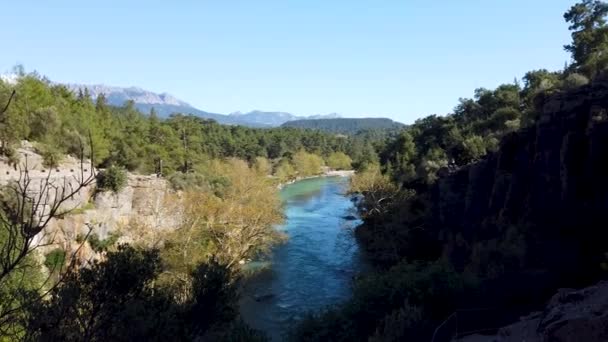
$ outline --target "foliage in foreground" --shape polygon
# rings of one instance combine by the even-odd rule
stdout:
[[[40,302],[38,306],[30,308],[27,335],[27,340],[96,341],[129,341],[144,340],[153,341],[176,340],[212,340],[214,336],[222,336],[230,340],[240,341],[251,340],[264,340],[262,335],[245,327],[238,317],[236,306],[236,284],[229,269],[216,262],[201,264],[192,273],[192,295],[178,302],[171,292],[154,284],[163,269],[159,251],[138,249],[121,244],[116,252],[108,252],[106,262],[95,262],[92,266],[69,274],[63,283],[52,292],[49,300]]]
[[[184,221],[181,227],[168,235],[162,252],[168,271],[163,274],[162,281],[172,284],[178,293],[188,293],[189,275],[197,264],[210,261],[212,258],[231,268],[238,268],[240,261],[257,257],[266,254],[272,246],[280,240],[280,236],[273,227],[282,221],[282,205],[278,196],[278,191],[266,174],[254,167],[250,167],[243,161],[234,159],[226,161],[213,160],[197,181],[200,186],[184,192],[183,196],[184,210]]]
[[[385,272],[369,275],[355,283],[353,299],[341,306],[309,317],[302,322],[292,333],[291,339],[295,341],[367,341],[369,336],[375,336],[376,340],[389,341],[397,341],[405,339],[421,340],[422,336],[428,336],[435,323],[441,321],[456,305],[454,299],[465,290],[474,286],[474,282],[466,280],[447,265],[441,262],[419,262],[411,264],[404,261]],[[395,339],[385,339],[392,335]]]

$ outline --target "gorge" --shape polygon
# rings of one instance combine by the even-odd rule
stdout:
[[[410,117],[406,126],[384,118],[320,118],[301,120],[282,111],[224,115],[202,112],[171,96],[133,88],[71,87],[16,65],[13,77],[0,77],[0,342],[25,341],[235,341],[346,341],[351,342],[452,341],[608,341],[608,231],[605,224],[608,200],[608,3],[600,0],[581,0],[563,13],[572,41],[550,44],[571,54],[568,64],[546,62],[551,69],[539,69],[533,57],[550,30],[536,33],[548,23],[539,20],[555,2],[544,4],[522,1],[510,15],[505,7],[480,14],[486,4],[441,4],[429,12],[429,19],[441,14],[455,21],[432,20],[437,31],[402,17],[399,8],[386,4],[393,17],[380,17],[390,30],[414,22],[417,40],[379,39],[368,45],[364,34],[351,35],[349,26],[340,26],[349,39],[332,41],[357,44],[356,53],[324,53],[308,46],[318,59],[296,61],[301,54],[259,53],[266,65],[258,79],[245,71],[252,54],[233,54],[234,60],[206,51],[205,57],[218,57],[230,66],[211,75],[190,67],[182,88],[225,107],[253,100],[243,108],[266,108],[265,98],[252,95],[261,89],[282,106],[350,106],[361,115],[378,106],[415,112],[420,102],[431,115]],[[477,82],[492,71],[507,83],[487,79],[447,112],[434,109],[450,89],[460,89],[466,83],[450,84],[450,80]],[[306,41],[312,22],[308,20],[296,36],[289,25],[270,27],[269,44],[279,32],[295,47]],[[122,73],[115,62],[107,76],[148,84],[154,71],[138,82],[137,68]],[[299,85],[295,89],[265,73],[276,66],[277,58],[294,64],[279,73]],[[363,15],[352,22],[359,30],[376,29],[367,19],[374,11],[348,4]],[[205,80],[208,76],[251,82],[246,86],[220,88]],[[524,23],[527,14],[535,20],[522,34],[496,20]],[[313,63],[339,56],[338,64],[352,69],[311,68]],[[384,68],[400,78],[387,82],[367,65]],[[477,40],[457,33],[464,23],[472,25]],[[175,72],[158,83],[169,88],[178,79]],[[513,45],[489,57],[487,51],[502,48],[511,39]],[[228,36],[216,35],[228,46],[238,48]],[[70,78],[69,73],[50,70],[50,75]],[[55,59],[67,64],[74,51]],[[251,46],[268,47],[248,35]],[[111,54],[124,59],[130,49]],[[325,25],[312,30],[325,36]],[[338,16],[328,15],[333,29]],[[331,74],[338,83],[322,80]],[[315,89],[307,95],[300,85]],[[201,46],[189,42],[188,51]],[[398,50],[387,48],[405,42]]]

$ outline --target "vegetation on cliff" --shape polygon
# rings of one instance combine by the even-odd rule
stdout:
[[[604,271],[606,233],[601,218],[606,209],[605,152],[608,147],[606,106],[608,95],[604,57],[608,51],[605,19],[608,7],[604,2],[585,0],[573,6],[564,16],[572,31],[573,42],[564,48],[572,53],[572,64],[558,73],[541,70],[528,72],[521,83],[504,84],[493,90],[477,89],[473,99],[461,99],[451,115],[428,117],[417,121],[380,151],[380,163],[355,176],[352,181],[352,190],[364,196],[358,201],[365,223],[355,231],[359,241],[376,267],[376,271],[356,282],[353,299],[341,306],[312,316],[297,327],[292,339],[304,341],[381,341],[430,340],[436,328],[456,310],[474,309],[469,322],[459,321],[458,329],[448,324],[436,332],[445,339],[473,330],[497,328],[542,303],[560,287],[588,285],[605,275]]]

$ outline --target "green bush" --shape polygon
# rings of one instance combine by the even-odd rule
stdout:
[[[106,251],[111,247],[116,244],[120,236],[120,234],[111,231],[106,239],[101,240],[97,234],[93,233],[89,236],[88,240],[91,247],[95,252],[99,252]]]
[[[565,78],[563,82],[563,87],[566,89],[575,89],[581,86],[585,85],[589,83],[589,79],[585,76],[577,73],[572,73]]]
[[[311,153],[302,150],[293,155],[292,161],[297,172],[298,176],[302,177],[306,177],[316,175],[321,173],[321,167],[323,166],[324,162],[322,158],[315,154]]]
[[[127,173],[123,168],[112,166],[101,172],[97,175],[97,185],[99,189],[107,191],[119,192],[121,190],[126,186],[127,182]]]
[[[63,157],[63,153],[58,149],[52,145],[48,144],[41,144],[36,147],[37,151],[43,159],[43,166],[50,168],[54,168],[58,166],[61,161]]]
[[[280,182],[285,182],[295,178],[296,176],[296,171],[292,164],[286,159],[282,159],[277,166],[274,172],[274,176],[278,178]]]
[[[180,297],[171,287],[159,286],[158,280],[163,270],[163,263],[158,249],[145,250],[119,244],[115,251],[109,251],[103,261],[93,261],[87,266],[67,274],[57,286],[52,288],[48,297],[27,306],[23,319],[27,324],[27,340],[40,341],[163,341],[167,340],[186,341],[268,341],[263,334],[250,328],[238,316],[238,288],[231,271],[226,267],[215,262],[201,264],[189,273],[191,296]],[[7,288],[0,287],[0,294]]]
[[[66,253],[63,249],[59,248],[57,248],[46,254],[44,263],[47,268],[51,271],[58,270],[62,268],[65,262],[66,257]]]
[[[338,170],[348,170],[352,168],[352,162],[351,158],[347,155],[341,152],[334,152],[329,155],[326,160],[327,166],[333,169]]]

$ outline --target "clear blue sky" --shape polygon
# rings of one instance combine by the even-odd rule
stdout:
[[[17,63],[23,64],[28,71],[35,70],[57,82],[101,83],[122,86],[137,86],[159,92],[168,92],[204,110],[222,113],[257,109],[286,111],[302,115],[336,112],[346,116],[387,116],[406,123],[430,114],[444,114],[450,112],[460,97],[471,97],[475,87],[490,87],[522,77],[526,71],[539,68],[561,69],[569,57],[561,47],[571,39],[562,15],[575,1],[551,0],[374,1],[301,0],[297,1],[229,1],[40,1],[20,0],[3,3],[0,15],[3,30],[0,72],[8,71]]]

